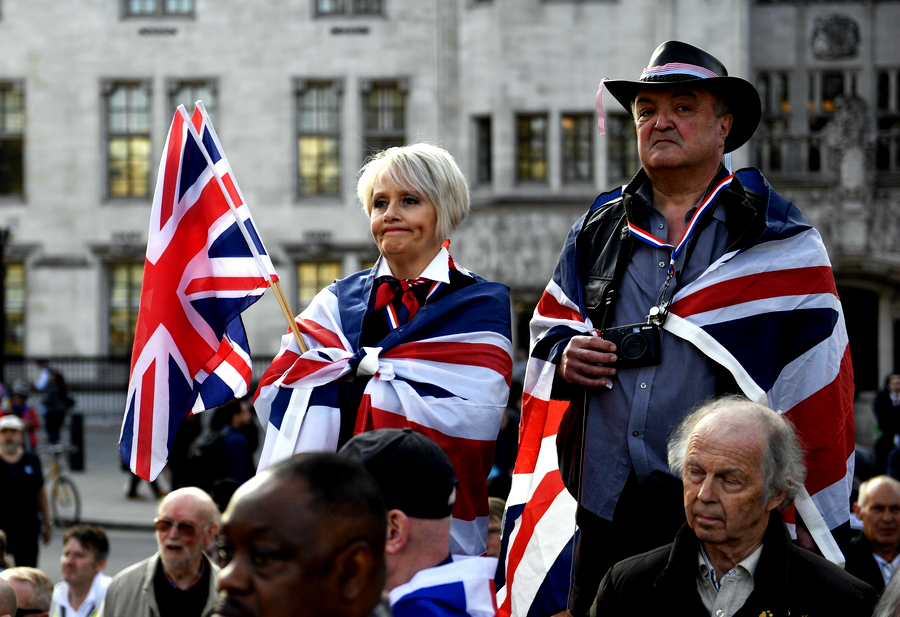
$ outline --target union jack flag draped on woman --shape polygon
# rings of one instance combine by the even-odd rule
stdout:
[[[363,321],[370,304],[376,267],[337,281],[322,291],[296,320],[309,350],[302,355],[293,336],[285,335],[278,355],[262,377],[254,403],[266,433],[259,469],[297,453],[337,448],[340,423],[337,382],[348,376],[370,376],[356,419],[355,433],[381,428],[411,428],[437,441],[453,462],[459,485],[451,533],[452,552],[477,555],[484,551],[488,519],[486,479],[492,465],[497,433],[507,401],[512,368],[510,315],[508,287],[483,280],[457,290],[437,302],[421,307],[410,322],[395,329],[374,347],[358,348]],[[472,276],[457,264],[459,272]]]
[[[829,531],[848,521],[854,458],[853,376],[845,324],[827,253],[818,233],[793,204],[776,194],[757,170],[742,170],[735,174],[744,188],[766,198],[766,231],[750,246],[723,256],[674,296],[664,329],[695,344],[701,351],[730,371],[745,395],[787,415],[796,427],[806,454],[808,477],[795,505],[827,558],[840,563],[844,560]],[[557,366],[552,361],[572,336],[590,332],[593,327],[585,311],[575,243],[585,218],[581,217],[568,236],[555,271],[537,307],[531,323],[532,346],[527,370],[520,434],[520,446],[507,507],[498,575],[498,603],[501,615],[538,617],[554,614],[566,607],[575,541],[575,501],[565,488],[558,467],[556,435],[568,403],[549,396]],[[592,209],[619,197],[622,189],[599,196]],[[785,519],[794,522],[793,511]]]

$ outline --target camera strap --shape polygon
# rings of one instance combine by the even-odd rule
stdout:
[[[734,178],[733,172],[717,184],[707,195],[696,209],[677,244],[673,245],[658,238],[628,220],[629,233],[635,238],[651,246],[658,248],[664,248],[670,250],[670,260],[666,280],[655,305],[663,309],[668,302],[665,297],[666,293],[669,288],[671,281],[675,276],[675,264],[678,257],[688,245],[705,214],[713,209],[716,199],[730,185]]]

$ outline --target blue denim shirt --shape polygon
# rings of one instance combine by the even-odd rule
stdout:
[[[612,520],[617,501],[632,468],[642,483],[661,474],[672,475],[667,464],[667,441],[672,430],[696,404],[716,394],[716,365],[691,344],[667,332],[661,331],[661,365],[622,370],[613,378],[613,388],[597,388],[591,393],[587,417],[581,505],[596,515]],[[645,322],[650,308],[654,306],[666,280],[671,251],[636,241],[620,288],[621,294],[616,303],[612,326]],[[726,252],[728,239],[724,208],[715,208],[709,225],[702,229],[686,265],[687,251],[682,251],[676,263],[680,286],[693,281],[714,261]],[[635,224],[663,240],[667,238],[668,231],[665,217],[651,205],[652,188],[647,181],[636,193],[634,202]],[[674,281],[666,295],[670,300]],[[695,208],[685,216],[688,222]]]

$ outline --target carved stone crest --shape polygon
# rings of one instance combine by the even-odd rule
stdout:
[[[819,59],[836,59],[851,58],[856,56],[860,40],[859,26],[856,21],[845,15],[834,13],[829,15],[815,18],[812,39],[812,50],[815,57]]]

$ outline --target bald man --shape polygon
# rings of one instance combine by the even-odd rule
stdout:
[[[182,617],[206,617],[211,614],[216,597],[218,569],[202,551],[217,536],[219,513],[214,503],[207,493],[195,487],[187,487],[169,493],[159,504],[158,517],[154,520],[159,551],[155,555],[124,570],[114,577],[108,589],[99,613],[101,617],[131,617],[141,615],[178,615]]]
[[[893,573],[900,564],[900,482],[889,475],[880,475],[869,479],[860,486],[857,502],[853,504],[853,511],[863,523],[862,533],[851,541],[847,552],[846,571],[871,585],[881,594],[891,578]]]
[[[13,617],[16,615],[17,607],[17,600],[15,591],[11,585],[4,579],[0,578],[0,617]]]

